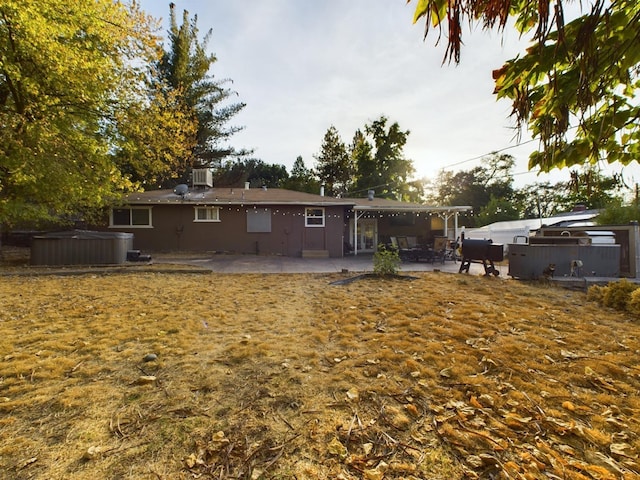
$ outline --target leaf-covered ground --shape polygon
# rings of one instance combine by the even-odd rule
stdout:
[[[367,278],[343,285],[330,284],[346,275],[240,275],[134,272],[113,274],[0,276],[0,479],[93,479],[97,478],[176,479],[451,479],[474,478],[535,479],[631,479],[640,476],[640,344],[638,320],[588,303],[585,294],[504,279],[440,273],[422,273],[413,280]]]

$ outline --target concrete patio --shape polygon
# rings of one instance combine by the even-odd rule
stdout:
[[[347,256],[340,258],[305,258],[278,256],[216,254],[212,253],[195,253],[191,255],[185,254],[174,255],[170,254],[153,254],[153,264],[172,263],[192,265],[222,273],[322,273],[349,272],[360,273],[373,271],[373,258],[371,254],[362,254],[355,256]],[[434,263],[422,262],[403,262],[400,266],[400,272],[422,272],[439,271],[453,273],[458,273],[460,266],[460,262],[447,261]],[[475,275],[485,274],[482,264],[471,264],[470,274]],[[496,266],[502,276],[507,276],[508,266]]]

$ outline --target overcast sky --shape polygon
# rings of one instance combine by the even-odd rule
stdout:
[[[513,30],[504,32],[465,31],[460,66],[442,64],[447,39],[436,46],[437,32],[433,30],[423,42],[424,24],[411,24],[416,1],[407,4],[401,0],[175,0],[179,23],[184,9],[198,17],[198,26],[202,36],[211,28],[213,32],[208,48],[218,59],[211,71],[216,78],[233,80],[229,87],[238,93],[237,101],[247,104],[231,123],[245,128],[230,141],[237,148],[255,149],[254,157],[269,163],[285,165],[289,171],[296,158],[301,155],[307,167],[313,167],[325,133],[331,125],[335,126],[346,144],[350,144],[356,130],[383,115],[410,133],[404,152],[413,161],[417,177],[434,179],[440,169],[467,170],[480,164],[482,156],[502,149],[516,158],[515,186],[546,180],[555,181],[567,179],[567,172],[555,170],[551,176],[527,172],[528,154],[538,146],[525,132],[518,143],[508,99],[497,101],[493,93],[492,71],[523,50],[526,45]],[[168,28],[169,1],[141,0],[142,9],[162,20],[163,32]]]

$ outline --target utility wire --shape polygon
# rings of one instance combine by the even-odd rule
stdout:
[[[499,153],[511,149],[515,148],[537,141],[536,139],[532,139],[527,141],[523,142],[497,150],[471,158],[451,164],[442,167],[443,170],[467,163],[473,161],[481,159],[486,157],[494,153]]]

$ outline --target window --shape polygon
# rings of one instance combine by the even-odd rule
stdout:
[[[324,208],[317,208],[314,207],[310,208],[305,208],[305,227],[324,227],[325,221]]]
[[[247,211],[247,233],[271,233],[271,220],[272,214],[270,208],[260,209],[251,209]]]
[[[220,222],[219,213],[219,207],[195,207],[195,215],[194,222]]]
[[[151,207],[129,207],[127,208],[113,208],[111,212],[110,227],[124,227],[147,228],[152,227],[152,218]]]
[[[390,217],[390,226],[411,226],[415,225],[415,214],[411,212],[409,213],[403,212],[405,213],[399,213],[395,214]]]

